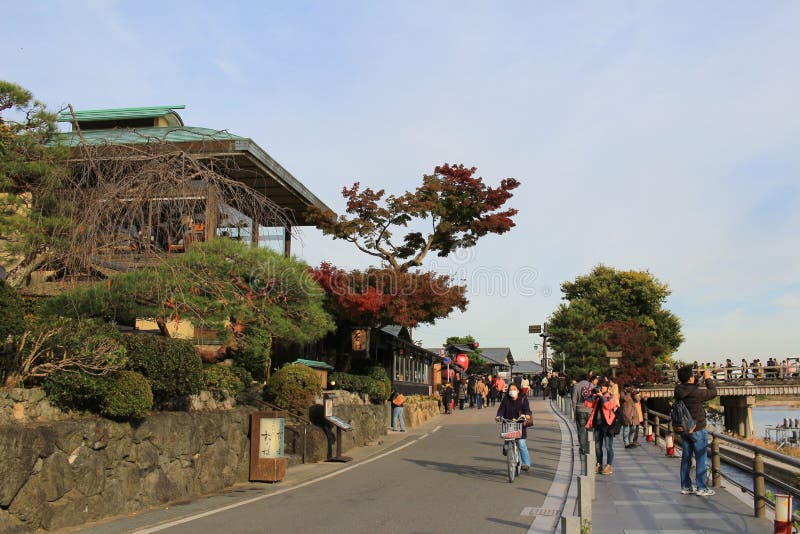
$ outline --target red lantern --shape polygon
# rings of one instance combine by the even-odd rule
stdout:
[[[456,364],[457,364],[462,367],[462,369],[466,371],[469,365],[469,359],[466,355],[466,354],[461,353],[456,356],[455,360]]]
[[[444,369],[446,370],[442,370],[442,375],[444,379],[453,379],[455,376],[455,371],[452,369]]]

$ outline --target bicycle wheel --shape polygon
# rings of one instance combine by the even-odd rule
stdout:
[[[509,482],[512,484],[516,475],[516,468],[517,460],[516,456],[517,454],[516,447],[510,444],[507,456],[507,462]]]
[[[515,442],[515,446],[516,468],[516,475],[519,475],[521,471],[521,455],[520,455],[518,446]]]

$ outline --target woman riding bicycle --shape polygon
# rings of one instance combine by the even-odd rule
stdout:
[[[504,396],[498,408],[496,416],[496,421],[501,418],[509,420],[514,420],[524,415],[526,420],[530,421],[532,417],[532,412],[527,397],[520,394],[519,387],[513,382],[509,387],[508,394]],[[527,434],[527,426],[523,423],[522,433],[522,437],[516,440],[520,453],[521,469],[525,471],[529,470],[531,464],[526,442]]]

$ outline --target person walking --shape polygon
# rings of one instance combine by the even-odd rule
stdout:
[[[457,395],[459,410],[463,410],[465,402],[467,398],[467,386],[465,382],[461,380],[458,385]]]
[[[530,382],[527,376],[523,376],[521,383],[521,393],[522,395],[527,397],[529,393],[530,387]]]
[[[477,409],[481,410],[486,400],[486,397],[488,393],[488,388],[486,384],[483,380],[478,380],[475,387],[476,393],[476,399]]]
[[[452,406],[454,394],[452,384],[448,383],[444,387],[442,395],[444,403],[445,409],[445,414],[452,414]]]
[[[588,374],[573,386],[571,395],[575,420],[578,436],[580,454],[590,454],[588,439],[588,431],[586,427],[594,405],[594,392],[596,381],[596,376],[594,382],[588,381]]]
[[[513,381],[509,386],[507,395],[503,397],[496,413],[496,421],[502,418],[511,420],[516,419],[524,414],[526,421],[522,426],[522,437],[516,440],[518,446],[521,466],[521,470],[528,471],[531,465],[530,457],[526,442],[527,434],[527,427],[530,426],[532,419],[532,414],[529,402],[527,397],[521,395],[519,388]]]
[[[394,431],[406,432],[405,424],[403,415],[404,409],[405,396],[401,394],[395,389],[393,388],[389,398],[389,400],[392,406],[391,423],[391,429]]]
[[[616,411],[619,405],[617,401],[611,394],[609,390],[609,382],[603,378],[599,383],[600,390],[595,395],[596,399],[592,414],[589,422],[594,430],[596,462],[597,462],[596,470],[597,474],[609,475],[613,474],[613,462],[614,458],[613,441],[615,434]],[[603,464],[604,450],[606,462]]]
[[[620,395],[621,419],[623,444],[625,448],[632,448],[637,428],[641,421],[637,412],[636,405],[640,400],[639,392],[632,386],[626,385],[623,389]]]
[[[702,378],[705,382],[706,390],[700,389],[698,381],[700,374],[695,374],[690,366],[683,366],[678,371],[678,378],[680,382],[675,386],[674,398],[683,402],[694,420],[696,426],[694,432],[681,434],[683,443],[680,472],[682,495],[693,494],[700,496],[714,496],[715,491],[707,487],[707,456],[708,434],[706,427],[706,415],[703,403],[717,396],[717,389],[709,369],[702,370]],[[696,464],[695,488],[691,483],[691,465],[693,456]]]

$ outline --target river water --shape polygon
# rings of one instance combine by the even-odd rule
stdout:
[[[753,409],[753,424],[756,436],[762,438],[766,437],[765,427],[783,424],[784,418],[800,418],[800,408],[794,408],[786,406],[755,406]],[[723,474],[752,490],[753,484],[751,474],[729,465],[723,463],[721,467]],[[800,513],[800,498],[793,499],[793,507],[794,511]],[[766,489],[774,493],[785,493],[767,482]]]
[[[797,419],[800,418],[800,408],[796,408],[780,406],[755,406],[753,409],[753,423],[756,435],[761,438],[766,437],[765,427],[768,426],[782,425],[785,418]]]

